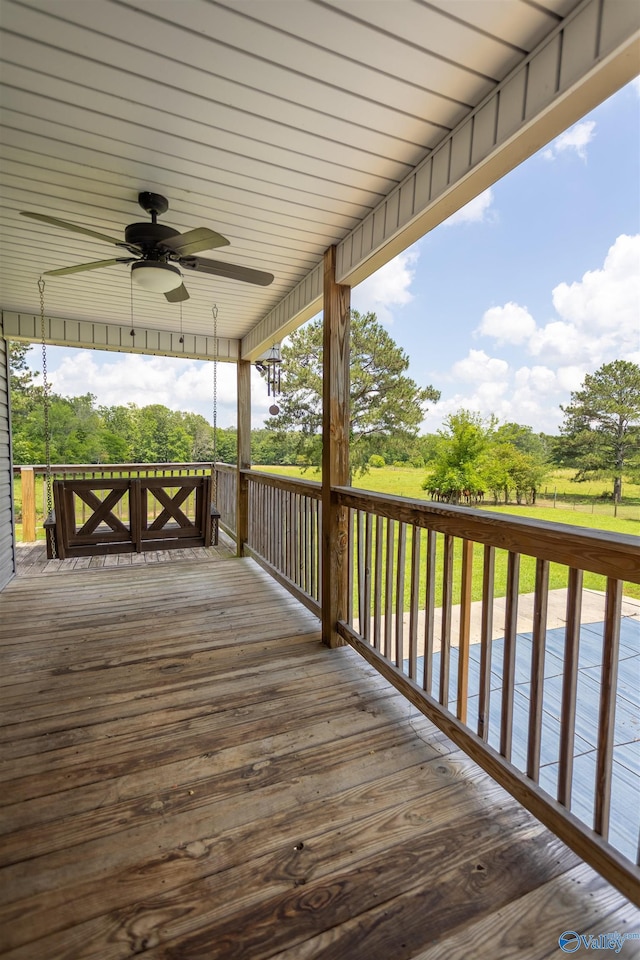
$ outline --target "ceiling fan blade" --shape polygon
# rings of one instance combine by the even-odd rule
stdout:
[[[199,272],[264,286],[270,285],[275,278],[272,274],[221,261],[193,257],[180,260],[181,266]]]
[[[185,301],[189,299],[189,295],[183,283],[181,286],[164,294],[168,302],[172,303]]]
[[[63,276],[85,271],[97,269],[122,263],[129,263],[134,262],[136,258],[117,258],[113,259],[92,262],[44,272],[44,275],[53,276]]]
[[[21,211],[22,216],[74,232],[93,237],[100,240],[117,245],[124,245],[122,240],[117,239],[85,227],[46,215]]]
[[[228,245],[229,241],[220,234],[205,227],[200,227],[162,241],[160,245],[164,248],[180,255],[191,255],[206,250]]]

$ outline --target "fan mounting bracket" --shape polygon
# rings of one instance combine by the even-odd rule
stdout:
[[[166,198],[160,195],[147,191],[138,193],[138,202],[142,209],[153,217],[165,213],[168,209],[169,204]]]

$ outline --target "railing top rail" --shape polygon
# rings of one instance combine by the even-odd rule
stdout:
[[[235,465],[217,462],[215,465],[216,470],[221,472],[235,473],[237,469]]]
[[[169,470],[176,472],[183,470],[192,470],[196,469],[209,470],[213,469],[214,463],[198,461],[185,463],[171,462],[141,463],[112,463],[104,464],[100,463],[84,464],[51,464],[51,473],[62,472],[70,473],[83,472],[125,473],[135,471]],[[13,469],[14,475],[19,475],[22,469],[33,469],[35,474],[45,474],[47,469],[46,465],[40,464],[30,464],[26,465],[14,465]],[[231,465],[216,463],[216,468],[235,470]]]
[[[480,543],[594,572],[616,579],[640,583],[640,537],[577,527],[571,525],[521,517],[500,515],[474,508],[438,504],[431,502],[357,490],[347,487],[334,487],[332,491],[342,506],[375,513],[384,517],[430,529]]]
[[[244,469],[239,472],[252,481],[275,487],[282,490],[296,493],[308,496],[315,499],[321,499],[322,493],[322,486],[320,482],[314,481],[306,481],[301,479],[288,477],[282,475],[266,473],[249,469]]]

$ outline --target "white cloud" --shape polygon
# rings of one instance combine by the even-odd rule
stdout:
[[[498,344],[521,344],[527,341],[536,329],[535,320],[526,308],[510,301],[503,306],[492,307],[485,312],[479,326],[474,332],[474,336],[483,335],[495,338]]]
[[[491,188],[488,188],[444,221],[444,225],[451,226],[467,223],[474,223],[487,221],[493,204],[494,196]]]
[[[133,403],[140,407],[152,404],[162,404],[173,410],[189,410],[199,413],[212,423],[213,413],[213,364],[209,362],[167,357],[80,351],[64,356],[57,367],[55,361],[55,349],[50,348],[52,362],[49,378],[54,391],[64,396],[75,396],[90,392],[96,396],[98,405],[111,406]],[[234,426],[237,421],[237,373],[235,364],[219,362],[217,380],[217,422],[220,427]],[[256,370],[252,367],[252,414],[255,426],[262,426],[269,404],[265,383]]]
[[[471,349],[466,358],[456,362],[452,368],[452,373],[455,378],[475,383],[494,383],[503,379],[508,371],[508,363],[502,359],[489,357],[485,352]]]
[[[602,268],[586,272],[580,282],[557,284],[552,293],[554,306],[559,316],[582,332],[596,336],[612,336],[619,348],[636,348],[638,343],[640,308],[640,235],[632,236],[620,235],[609,250]]]
[[[560,154],[569,151],[574,151],[583,161],[587,160],[586,148],[593,138],[596,125],[595,121],[590,120],[579,122],[564,132],[558,137],[542,152],[545,159],[553,160]]]
[[[518,422],[529,425],[536,431],[554,432],[563,418],[559,405],[566,400],[568,390],[556,371],[543,365],[525,366],[512,370],[506,362],[483,354],[483,358],[475,367],[473,377],[464,378],[465,365],[472,357],[453,365],[451,373],[458,375],[458,390],[450,396],[444,395],[441,401],[428,412],[423,426],[426,431],[432,431],[438,428],[446,416],[463,407],[479,413],[484,420],[493,415],[500,421]],[[483,371],[486,379],[478,379]],[[582,381],[581,374],[577,385]]]
[[[582,359],[585,353],[595,345],[584,342],[579,331],[574,325],[561,321],[548,322],[544,327],[535,329],[529,341],[528,352],[535,357],[542,357],[547,363],[573,359]]]
[[[352,290],[352,306],[360,312],[375,312],[380,322],[393,323],[393,316],[390,306],[404,306],[414,298],[410,289],[415,273],[414,267],[419,258],[419,251],[414,247],[400,254],[386,264]]]
[[[490,307],[484,314],[473,336],[491,336],[497,343],[523,347],[530,356],[543,360],[546,365],[558,364],[565,369],[574,368],[586,372],[596,369],[604,363],[614,359],[632,359],[640,345],[640,236],[620,235],[607,253],[602,267],[586,272],[580,281],[559,283],[551,293],[557,317],[540,326],[526,308],[510,301],[502,306]]]

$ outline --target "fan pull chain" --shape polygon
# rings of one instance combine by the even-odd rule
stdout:
[[[37,283],[39,292],[40,308],[43,379],[43,410],[45,445],[45,481],[47,516],[51,515],[53,508],[51,465],[51,443],[50,420],[50,391],[48,377],[47,362],[44,295],[45,281],[40,277]],[[51,551],[53,559],[57,559],[56,541],[54,536],[51,540]]]

